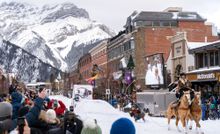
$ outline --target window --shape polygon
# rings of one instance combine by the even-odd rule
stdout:
[[[153,24],[153,26],[160,26],[160,22],[158,21],[154,21]]]
[[[161,25],[162,27],[164,26],[168,27],[166,26],[170,26],[170,22],[166,21],[161,21],[160,23],[160,27]]]
[[[142,26],[143,25],[143,21],[139,21],[137,22],[136,23],[137,26]]]
[[[152,26],[152,22],[150,21],[144,21],[143,24],[145,26]]]
[[[218,66],[219,64],[219,58],[218,51],[215,51],[215,66]]]
[[[207,67],[208,65],[208,54],[206,53],[204,53],[204,66]]]
[[[203,68],[204,67],[203,64],[203,53],[198,53],[197,56],[197,64],[198,68]]]
[[[121,45],[121,52],[124,52],[124,47],[125,46]]]
[[[214,66],[215,65],[214,62],[215,58],[214,60],[214,52],[210,52],[210,66]]]
[[[133,48],[134,50],[135,46],[134,40],[132,40],[130,41],[131,47],[132,50]]]
[[[124,51],[126,51],[130,49],[131,49],[131,43],[130,42],[126,42],[124,45]]]

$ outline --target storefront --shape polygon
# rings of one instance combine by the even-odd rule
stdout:
[[[202,95],[202,98],[209,98],[209,97],[214,95],[215,96],[219,96],[220,94],[220,83],[219,85],[220,77],[220,70],[214,70],[210,71],[203,71],[205,72],[197,71],[199,72],[194,71],[193,73],[188,73],[187,75],[188,81],[189,79],[192,83],[192,88],[196,90],[197,91],[201,91]]]

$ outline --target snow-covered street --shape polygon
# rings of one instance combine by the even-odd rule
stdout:
[[[145,117],[146,121],[147,122],[142,122],[144,121],[140,120],[137,122],[126,113],[124,113],[114,108],[106,102],[101,100],[83,100],[77,104],[75,110],[76,114],[80,116],[82,120],[83,119],[90,118],[96,119],[98,123],[102,129],[103,134],[109,134],[111,126],[114,121],[119,118],[124,117],[128,118],[132,120],[136,128],[136,134],[177,134],[179,133],[176,128],[175,126],[175,122],[173,119],[171,122],[171,129],[172,130],[168,131],[167,126],[167,120],[166,118],[156,117],[151,117],[147,116]],[[201,121],[201,125],[205,134],[219,134],[220,128],[220,120],[216,120],[212,121],[213,120],[210,120],[206,121]],[[50,96],[50,98],[61,100],[65,103],[68,108],[71,104],[71,99],[69,99],[63,96]],[[194,134],[196,133],[194,124],[193,125],[194,130],[190,131],[189,130],[189,134]],[[179,125],[181,129],[181,124],[179,121]]]

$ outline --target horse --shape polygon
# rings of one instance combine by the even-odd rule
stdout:
[[[192,121],[194,120],[196,124],[196,129],[197,133],[199,133],[204,134],[204,133],[201,128],[201,126],[199,122],[201,119],[202,110],[201,107],[201,92],[195,92],[195,96],[193,102],[192,100],[192,104],[190,108],[190,114],[188,115],[188,119],[192,120],[191,121],[191,123],[189,127],[190,131],[192,128]]]
[[[170,120],[174,115],[176,119],[176,126],[178,131],[181,132],[181,131],[178,126],[179,119],[181,121],[183,128],[185,128],[184,132],[186,133],[184,134],[187,134],[187,130],[186,121],[190,111],[190,108],[189,108],[191,104],[190,93],[191,92],[188,91],[184,92],[184,93],[180,99],[180,103],[179,106],[175,107],[173,107],[173,102],[170,103],[167,110],[167,116],[166,114],[168,121],[168,130],[170,130]]]

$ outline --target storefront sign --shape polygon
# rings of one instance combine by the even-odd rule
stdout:
[[[177,42],[179,43],[175,43],[174,50],[173,49],[174,53],[174,57],[182,56],[183,54],[183,43],[181,42]]]
[[[200,80],[211,79],[215,79],[215,73],[210,73],[206,74],[199,74],[197,75],[197,79]]]
[[[177,47],[176,48],[176,53],[180,53],[181,51],[181,46]]]

